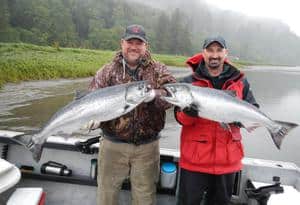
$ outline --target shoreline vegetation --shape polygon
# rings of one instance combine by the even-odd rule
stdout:
[[[21,43],[0,43],[0,88],[4,86],[4,84],[9,82],[16,83],[21,81],[38,80],[43,80],[63,78],[79,78],[93,76],[98,69],[103,65],[111,61],[116,51],[95,50],[75,48],[62,48],[58,46],[39,46],[31,44]],[[185,67],[186,56],[165,55],[159,54],[153,54],[152,57],[156,60],[162,62],[168,66]],[[232,61],[236,66],[240,68],[247,65],[251,65],[251,63],[239,61]]]

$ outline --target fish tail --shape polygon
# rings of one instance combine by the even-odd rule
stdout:
[[[298,124],[288,122],[278,121],[274,121],[281,126],[280,127],[280,128],[275,131],[271,129],[268,129],[268,130],[270,133],[273,140],[273,141],[278,149],[280,149],[282,141],[287,134],[294,128],[298,126]]]
[[[21,134],[23,135],[18,135],[12,138],[11,139],[17,143],[24,146],[27,149],[32,152],[33,159],[37,162],[40,160],[43,149],[43,148],[42,144],[35,143],[32,138],[34,137],[31,135],[25,134]]]
[[[32,140],[32,135],[24,134],[20,134],[22,135],[17,135],[12,138],[11,139],[15,142],[21,145],[22,145],[28,149],[29,149],[29,145],[32,143],[30,143]]]
[[[37,162],[39,162],[42,154],[43,148],[43,144],[33,144],[33,146],[29,149],[32,153],[33,159]]]

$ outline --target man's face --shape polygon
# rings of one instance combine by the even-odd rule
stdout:
[[[143,56],[145,55],[147,48],[147,44],[144,42],[138,39],[133,38],[133,39],[126,40],[122,39],[121,42],[121,48],[123,56],[128,64],[134,66],[138,64],[138,60]]]
[[[222,47],[219,43],[215,42],[212,42],[208,47],[203,50],[203,55],[205,63],[209,69],[217,69],[222,68],[228,51]]]

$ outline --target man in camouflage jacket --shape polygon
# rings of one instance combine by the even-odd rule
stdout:
[[[124,35],[121,41],[121,51],[117,53],[112,62],[104,66],[98,71],[90,84],[89,89],[93,90],[110,86],[136,81],[145,80],[151,83],[152,88],[155,89],[156,97],[149,102],[145,102],[138,106],[132,111],[116,119],[101,123],[100,126],[103,132],[103,140],[100,141],[100,145],[98,163],[98,205],[118,205],[118,194],[124,179],[130,177],[133,205],[152,205],[156,204],[156,184],[158,180],[159,172],[159,132],[164,128],[166,111],[171,105],[161,100],[158,96],[167,94],[165,90],[161,88],[162,84],[175,82],[175,78],[170,74],[165,65],[155,61],[151,58],[150,52],[147,49],[147,41],[145,32],[143,27],[139,25],[132,25],[127,27]]]

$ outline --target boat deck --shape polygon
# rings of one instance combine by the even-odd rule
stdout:
[[[14,188],[7,191],[1,195],[0,200],[0,205],[4,205],[7,200],[16,188],[21,187],[42,187],[46,195],[46,205],[96,205],[97,195],[97,187],[95,186],[82,185],[66,183],[62,183],[49,181],[45,181],[30,179],[22,179]],[[157,194],[157,205],[172,205],[176,204],[176,199],[174,195],[162,194]],[[119,205],[127,205],[131,204],[131,196],[130,191],[126,190],[121,190],[119,200]]]
[[[0,131],[0,148],[3,153],[3,148],[7,146],[5,153],[7,161],[19,167],[24,165],[33,167],[33,171],[28,173],[23,171],[21,181],[14,187],[8,190],[0,195],[0,205],[4,205],[15,189],[19,187],[42,187],[46,195],[46,205],[67,205],[96,204],[97,194],[97,184],[96,180],[90,177],[91,160],[97,158],[97,153],[91,154],[83,154],[74,148],[74,143],[80,139],[76,138],[71,138],[67,140],[62,137],[50,137],[45,146],[42,159],[39,163],[34,162],[32,158],[31,153],[22,146],[16,144],[9,139],[19,133]],[[299,193],[297,197],[300,196],[300,169],[293,163],[267,160],[247,158],[243,159],[244,168],[236,177],[235,182],[234,193],[232,199],[232,204],[251,204],[245,193],[248,181],[259,182],[270,184],[274,184],[273,177],[279,177],[282,185],[287,185],[295,191]],[[72,176],[68,176],[50,175],[41,173],[40,170],[42,164],[51,160],[62,163],[73,171]],[[176,204],[175,192],[177,187],[176,185],[172,190],[168,190],[158,187],[157,201],[157,205],[172,205]],[[178,163],[179,154],[178,150],[161,149],[161,162],[165,161],[175,163],[177,167]],[[127,205],[131,204],[131,194],[126,189],[121,191],[119,199],[121,205]],[[98,151],[98,146],[93,144],[94,148]],[[290,204],[299,204],[293,200]],[[281,194],[284,197],[289,195]]]

